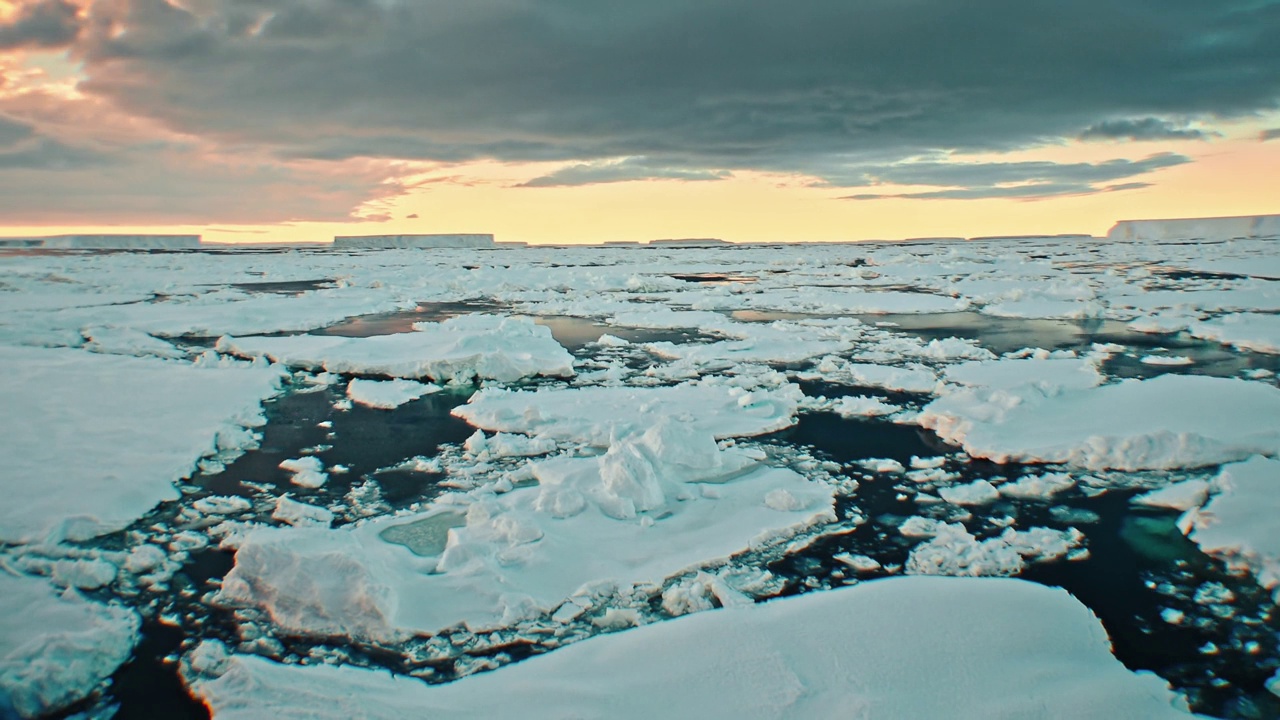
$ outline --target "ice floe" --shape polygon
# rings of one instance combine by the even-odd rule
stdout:
[[[852,714],[874,718],[933,717],[1187,717],[1182,700],[1155,675],[1131,672],[1110,654],[1110,643],[1098,619],[1065,591],[1014,580],[910,577],[883,580],[756,605],[700,613],[583,642],[519,664],[435,687],[377,671],[316,665],[308,667],[280,665],[254,656],[232,655],[215,641],[203,644],[184,661],[189,685],[220,720],[298,713],[317,718],[394,718],[429,715],[469,718],[515,717],[648,718],[673,716],[755,718],[836,717]]]
[[[425,395],[441,391],[438,385],[401,379],[383,381],[355,378],[348,383],[346,391],[347,397],[359,404],[378,409],[393,409]]]
[[[473,395],[468,404],[454,409],[453,414],[480,428],[490,431],[521,433],[606,447],[611,436],[649,427],[665,416],[689,423],[692,432],[710,434],[717,438],[759,435],[783,429],[793,424],[800,394],[794,385],[778,390],[750,390],[710,379],[704,382],[652,388],[620,387],[597,387],[516,391],[498,388],[486,388]]]
[[[1188,510],[1179,521],[1180,526],[1201,549],[1247,568],[1256,575],[1263,586],[1274,591],[1280,603],[1280,534],[1276,530],[1276,519],[1280,514],[1280,460],[1256,456],[1245,461],[1226,465],[1212,483],[1214,493],[1203,508]]]
[[[105,605],[86,600],[75,591],[55,592],[43,578],[11,575],[0,569],[0,596],[8,610],[0,615],[0,716],[24,718],[43,717],[64,709],[88,696],[129,657],[137,640],[139,618],[133,611],[117,605]]]
[[[971,456],[1003,461],[1066,463],[1089,469],[1169,469],[1204,466],[1244,459],[1255,453],[1280,454],[1280,427],[1272,421],[1280,415],[1280,389],[1259,382],[1198,376],[1164,375],[1146,380],[1128,380],[1103,386],[1069,388],[1046,395],[1043,388],[1027,385],[1011,390],[966,387],[949,393],[924,407],[918,422],[936,432],[945,440],[961,445]]]
[[[980,541],[959,523],[946,523],[915,516],[899,529],[904,536],[931,538],[912,549],[905,570],[910,574],[960,576],[1006,576],[1019,574],[1028,563],[1062,558],[1082,544],[1084,537],[1077,529],[1057,530],[1037,526],[1023,532],[1008,527],[999,535]]]
[[[1224,316],[1216,320],[1191,324],[1189,330],[1190,335],[1231,345],[1244,349],[1271,354],[1280,354],[1280,314],[1241,313]]]
[[[411,632],[432,632],[462,622],[481,627],[509,625],[540,613],[549,613],[587,583],[605,581],[624,584],[658,583],[688,567],[719,560],[818,523],[834,521],[832,488],[785,469],[762,466],[754,452],[718,448],[707,431],[664,418],[644,431],[613,435],[604,454],[593,457],[560,456],[536,462],[531,469],[539,484],[499,494],[482,490],[456,497],[417,516],[385,518],[332,532],[307,528],[250,530],[231,541],[237,548],[235,566],[222,584],[222,601],[266,609],[276,623],[290,631],[316,635],[347,635],[388,643]]]
[[[13,543],[65,538],[81,540],[124,527],[162,501],[179,497],[174,482],[191,474],[202,457],[236,453],[257,444],[251,428],[263,424],[260,402],[277,393],[280,374],[276,369],[242,364],[223,367],[198,367],[188,363],[88,353],[79,350],[0,347],[0,363],[6,367],[1,389],[7,408],[0,415],[0,453],[7,463],[0,484],[6,502],[0,505],[0,541]]]
[[[440,381],[467,381],[475,378],[512,381],[535,375],[568,376],[573,375],[572,356],[551,337],[551,331],[527,318],[476,314],[456,317],[440,323],[417,323],[413,332],[363,338],[311,335],[280,337],[222,337],[217,344],[220,351],[247,358],[264,357],[287,365],[306,369],[410,379],[427,378]]]

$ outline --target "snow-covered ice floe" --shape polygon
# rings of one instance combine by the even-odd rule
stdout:
[[[708,433],[717,438],[760,435],[783,429],[793,424],[800,393],[796,386],[790,385],[778,390],[750,390],[730,385],[705,382],[653,388],[617,387],[596,387],[526,391],[487,388],[473,395],[469,403],[452,412],[475,426],[491,431],[516,432],[606,447],[612,436],[645,428],[665,417],[689,423],[693,432]]]
[[[1015,388],[963,387],[953,389],[924,408],[918,421],[947,441],[961,445],[969,455],[1004,462],[1066,463],[1084,468],[1129,470],[1193,468],[1240,460],[1256,453],[1275,456],[1280,450],[1280,389],[1260,382],[1199,376],[1164,375],[1146,380],[1127,380],[1107,385],[1082,387],[1074,382],[1051,386],[1024,384]]]
[[[74,590],[58,593],[43,578],[10,575],[0,569],[0,595],[7,609],[0,617],[0,717],[37,718],[64,709],[88,696],[129,657],[138,638],[139,617],[131,610],[115,605],[103,605],[85,599]]]
[[[1272,590],[1280,603],[1280,534],[1277,530],[1276,520],[1280,515],[1280,460],[1256,456],[1243,462],[1226,465],[1211,483],[1214,494],[1202,508],[1191,508],[1179,519],[1179,526],[1202,550],[1249,569],[1264,587]]]
[[[1280,314],[1240,313],[1225,316],[1216,320],[1192,324],[1189,329],[1189,334],[1195,337],[1203,338],[1253,351],[1272,354],[1280,354]]]
[[[378,409],[393,409],[425,395],[441,391],[441,387],[433,384],[401,379],[381,381],[356,378],[348,383],[346,391],[347,397],[359,404]]]
[[[500,670],[434,687],[384,672],[317,665],[306,667],[280,665],[258,657],[231,654],[211,640],[188,655],[184,664],[190,688],[223,720],[292,714],[318,718],[391,718],[436,716],[456,718],[633,718],[690,717],[760,719],[850,717],[879,718],[1104,717],[1185,718],[1184,702],[1155,675],[1130,671],[1111,655],[1108,637],[1096,617],[1065,591],[1015,580],[910,577],[880,580],[848,588],[698,614],[589,640]]]
[[[370,337],[350,338],[337,336],[301,335],[282,337],[222,337],[218,343],[219,351],[247,358],[263,357],[294,367],[332,372],[383,376],[394,378],[468,381],[474,378],[513,381],[536,375],[573,376],[572,356],[552,338],[550,330],[526,318],[475,314],[456,317],[440,323],[415,323],[413,332]]]
[[[375,642],[394,642],[415,634],[429,634],[463,622],[476,629],[507,626],[554,611],[589,583],[655,584],[690,567],[713,562],[834,519],[832,488],[786,469],[761,466],[762,455],[734,448],[719,449],[708,430],[664,417],[642,432],[614,433],[604,454],[592,457],[559,456],[535,462],[530,471],[539,484],[498,493],[485,489],[450,498],[417,515],[389,517],[332,531],[308,527],[252,529],[227,541],[237,547],[235,566],[225,579],[220,595],[222,602],[262,608],[287,631],[320,636],[347,636]]]
[[[90,353],[79,350],[0,347],[0,365],[6,367],[0,385],[6,408],[0,414],[0,454],[6,466],[0,477],[0,541],[14,543],[61,539],[82,540],[125,527],[162,501],[178,498],[174,482],[191,474],[202,457],[235,452],[257,445],[252,428],[263,424],[261,401],[278,393],[279,369],[242,363],[205,366],[188,363]]]

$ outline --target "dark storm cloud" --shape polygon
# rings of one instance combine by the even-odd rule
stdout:
[[[1264,142],[1276,139],[1280,139],[1280,128],[1263,130],[1260,136],[1260,140]]]
[[[1103,187],[1096,187],[1088,184],[1074,183],[1038,183],[1027,185],[1000,187],[974,187],[912,193],[888,194],[860,194],[848,196],[840,199],[859,200],[898,199],[931,200],[959,199],[964,200],[1002,198],[1009,198],[1030,200],[1128,190],[1150,187],[1150,183],[1135,182]]]
[[[604,163],[588,163],[572,165],[524,183],[519,187],[559,187],[655,179],[672,179],[686,181],[708,181],[724,179],[730,175],[724,171],[711,171],[658,166],[649,163],[643,158],[629,158],[623,161]]]
[[[964,199],[1013,198],[1034,199],[1134,189],[1151,186],[1146,182],[1131,182],[1115,185],[1104,184],[1145,174],[1156,170],[1191,162],[1189,157],[1172,153],[1162,153],[1140,160],[1115,160],[1098,163],[1060,163],[1033,161],[1023,162],[961,163],[941,161],[900,163],[879,168],[865,168],[861,185],[914,185],[936,186],[944,189],[917,192],[885,194],[865,193],[846,196],[842,199],[863,200],[890,198],[915,199]],[[859,185],[850,179],[845,186]]]
[[[1137,141],[1160,140],[1206,140],[1211,134],[1204,131],[1159,118],[1149,117],[1148,118],[1113,120],[1104,121],[1087,128],[1079,137],[1084,140],[1100,140],[1125,139]]]
[[[110,162],[109,158],[96,151],[75,147],[47,138],[32,138],[7,147],[0,147],[0,171],[19,169],[58,170],[75,170],[99,166]]]
[[[1044,197],[1125,189],[1145,184],[1144,173],[1187,160],[1173,155],[1092,164],[965,163],[966,153],[1016,150],[1079,138],[1186,139],[1217,121],[1280,108],[1280,0],[972,0],[797,0],[791,3],[718,0],[199,0],[75,0],[29,0],[0,25],[0,50],[71,47],[71,59],[82,64],[84,98],[12,92],[0,96],[0,210],[9,222],[70,220],[268,222],[296,219],[349,219],[355,209],[406,190],[396,179],[414,173],[391,159],[549,161],[567,165],[526,185],[573,185],[647,178],[712,179],[743,170],[808,175],[815,186],[861,188],[907,183],[925,186],[918,197]]]
[[[1089,184],[1113,181],[1191,162],[1189,157],[1173,153],[1161,153],[1136,161],[1120,159],[1096,163],[1059,163],[1043,161],[969,163],[942,160],[906,162],[878,167],[864,168],[858,178],[848,178],[841,185],[848,187],[883,184],[949,186],[991,186],[1021,183],[1044,183]]]
[[[53,48],[67,46],[76,36],[79,29],[78,8],[64,0],[41,0],[19,5],[17,14],[7,22],[0,23],[0,50],[23,48]]]

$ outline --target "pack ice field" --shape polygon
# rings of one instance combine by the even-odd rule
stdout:
[[[1276,239],[1129,241],[1053,238],[889,244],[446,249],[270,248],[0,251],[0,493],[0,717],[648,717],[1280,717],[1280,253]]]

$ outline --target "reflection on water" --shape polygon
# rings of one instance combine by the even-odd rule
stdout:
[[[603,324],[586,318],[566,316],[540,316],[533,318],[535,322],[550,329],[554,339],[572,353],[578,353],[607,334],[635,343],[670,342],[677,344],[713,340],[711,336],[704,336],[693,330],[688,331],[633,328]]]
[[[248,292],[282,294],[297,296],[309,291],[335,287],[333,279],[326,278],[313,280],[273,282],[257,282],[231,283],[232,287]]]
[[[309,334],[348,337],[369,337],[409,332],[413,331],[413,324],[419,322],[440,322],[466,314],[501,311],[501,306],[488,303],[456,302],[439,302],[437,303],[419,303],[415,309],[411,310],[372,314],[352,317],[330,326],[313,331]]]

